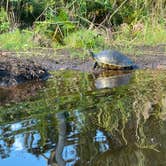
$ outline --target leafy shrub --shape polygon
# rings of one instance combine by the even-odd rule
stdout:
[[[7,12],[5,12],[4,8],[1,7],[0,12],[0,34],[8,31],[10,26],[10,24],[7,17]]]

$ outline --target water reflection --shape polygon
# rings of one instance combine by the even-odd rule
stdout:
[[[101,73],[100,73],[95,80],[95,87],[98,89],[108,88],[112,88],[127,84],[129,83],[130,79],[132,74],[131,71],[105,71]]]
[[[29,165],[33,162],[36,165],[49,165],[53,166],[57,165],[61,166],[65,165],[69,166],[78,165],[86,166],[87,165],[99,166],[104,165],[123,166],[135,165],[152,166],[165,165],[166,157],[166,131],[165,110],[166,106],[165,102],[166,96],[166,71],[140,71],[142,70],[131,73],[119,74],[120,78],[125,78],[123,86],[111,86],[111,88],[99,88],[95,87],[95,81],[102,75],[94,77],[90,74],[68,71],[54,72],[54,79],[49,80],[46,84],[44,89],[37,92],[37,96],[30,100],[11,105],[5,105],[0,107],[0,165],[22,164]],[[111,80],[118,77],[105,75]]]
[[[51,150],[50,155],[50,157],[46,157],[43,153],[42,155],[47,161],[48,165],[58,165],[62,166],[66,165],[66,161],[74,159],[75,161],[76,155],[73,156],[73,152],[75,152],[73,145],[67,146],[65,146],[67,133],[66,134],[67,122],[66,118],[68,117],[68,112],[60,112],[56,114],[56,116],[58,120],[57,128],[58,130],[58,140],[56,146],[56,148]]]
[[[27,99],[30,97],[35,96],[38,90],[44,88],[45,83],[41,81],[33,81],[31,82],[25,83],[20,85],[9,88],[0,88],[0,105],[8,104],[10,103],[14,103],[26,100]]]

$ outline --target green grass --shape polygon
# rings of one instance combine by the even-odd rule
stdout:
[[[51,46],[56,49],[62,49],[67,48],[73,56],[78,56],[76,57],[84,58],[87,54],[87,49],[91,49],[95,52],[97,52],[104,49],[111,48],[118,50],[126,54],[140,55],[144,54],[146,50],[138,49],[134,49],[138,46],[154,46],[162,44],[166,44],[166,30],[163,24],[152,25],[150,24],[140,24],[142,28],[133,29],[134,25],[130,25],[124,24],[117,29],[113,32],[112,37],[108,39],[108,36],[99,30],[93,29],[94,30],[82,29],[69,34],[64,39],[64,44],[62,45],[58,43],[54,42],[51,43]],[[39,44],[33,42],[33,36],[34,32],[26,30],[20,32],[19,30],[15,30],[15,31],[7,33],[0,34],[0,49],[3,49],[12,51],[27,50],[39,46]],[[162,52],[166,53],[166,49]]]
[[[160,25],[156,25],[155,27],[151,26],[153,27],[149,27],[148,25],[146,25],[144,30],[143,33],[138,36],[139,38],[137,39],[141,38],[143,40],[141,41],[138,40],[137,43],[140,44],[143,42],[144,43],[146,44],[144,45],[156,45],[160,43],[161,44],[166,43],[166,31],[165,27]]]
[[[112,48],[116,49],[120,51],[128,54],[141,55],[150,53],[152,51],[146,52],[145,53],[146,49],[141,49],[142,48],[148,46],[152,47],[164,44],[166,45],[166,30],[164,24],[156,24],[154,25],[150,24],[146,23],[148,24],[140,24],[141,28],[136,29],[132,28],[135,27],[130,25],[125,24],[118,28],[116,32],[114,33],[113,34],[113,38],[110,39],[107,44],[108,45]],[[161,53],[166,53],[166,50]],[[141,48],[139,49],[138,48],[136,49],[134,48],[139,47]]]
[[[144,24],[146,25],[141,25],[143,26],[142,29],[134,30],[133,27],[132,27],[128,25],[123,26],[125,27],[120,27],[119,31],[114,35],[114,40],[112,41],[114,45],[116,45],[123,44],[127,46],[146,45],[154,46],[155,45],[162,44],[166,43],[166,30],[165,26],[161,24],[154,25],[148,24]]]
[[[115,33],[113,33],[112,38],[111,37],[108,41],[108,37],[105,35],[107,34],[101,33],[104,35],[98,35],[99,29],[98,31],[94,30],[90,30],[82,29],[67,36],[64,41],[65,41],[65,47],[74,49],[81,48],[83,51],[84,55],[86,55],[86,50],[90,48],[91,49],[96,52],[97,52],[104,49],[111,48],[118,50],[126,54],[141,55],[154,53],[152,52],[147,50],[146,47],[143,49],[141,49],[145,46],[152,46],[152,47],[163,44],[166,44],[166,30],[163,24],[158,24],[154,25],[148,24],[137,24],[135,30],[134,28],[134,24],[133,26],[129,25],[125,24],[127,25],[122,25],[122,27],[119,27]],[[73,55],[81,57],[81,53],[80,55],[78,50],[76,53],[72,53]],[[166,50],[162,52],[162,53],[166,53]]]
[[[102,47],[104,46],[104,37],[99,35],[96,31],[97,30],[93,30],[81,29],[81,30],[74,32],[70,34],[66,37],[65,37],[64,41],[66,46],[70,48],[83,48],[87,49],[91,48]]]
[[[34,46],[34,44],[32,40],[33,32],[25,30],[21,32],[17,29],[15,31],[1,34],[0,37],[0,49],[10,50],[11,51],[26,50],[30,48],[33,48]]]

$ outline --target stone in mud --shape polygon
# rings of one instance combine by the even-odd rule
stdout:
[[[49,74],[47,70],[42,66],[34,61],[29,59],[25,59],[17,58],[13,56],[4,55],[0,55],[0,86],[2,87],[6,87],[15,85],[26,82],[32,80],[46,80],[49,76]]]

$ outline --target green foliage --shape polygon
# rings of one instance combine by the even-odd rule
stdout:
[[[0,34],[8,31],[10,27],[10,24],[8,20],[7,13],[4,9],[4,8],[1,7],[0,10]]]
[[[4,0],[0,5],[7,9],[7,13],[10,9],[13,13],[15,19],[12,21],[17,21],[26,24],[32,25],[36,20],[36,19],[42,21],[47,20],[51,18],[57,17],[58,15],[62,18],[61,12],[64,11],[67,17],[70,17],[70,21],[79,21],[80,24],[84,26],[89,26],[89,23],[92,22],[97,25],[100,24],[108,26],[113,25],[119,25],[123,23],[127,23],[130,24],[139,20],[150,18],[159,20],[165,17],[164,9],[166,5],[164,1],[159,0],[155,1],[145,0],[147,1],[139,0],[130,1],[124,0],[103,0],[101,1],[97,0],[93,1],[85,0],[77,0],[73,1],[69,0],[64,1],[58,0],[59,1],[48,0],[50,1],[42,0],[43,1],[35,0],[19,0],[13,1],[9,0],[8,3]]]
[[[0,23],[0,34],[16,28],[22,29],[29,28],[33,29],[35,42],[40,46],[49,47],[69,44],[68,47],[78,48],[83,47],[88,48],[92,48],[100,46],[102,41],[104,46],[105,45],[103,37],[107,40],[107,45],[115,45],[123,42],[125,45],[138,44],[142,43],[147,44],[165,43],[165,23],[166,25],[165,16],[165,2],[160,0],[145,0],[147,1],[139,0],[130,1],[124,0],[96,0],[92,1],[86,0],[77,0],[73,1],[69,0],[56,0],[58,1],[50,0],[10,0],[0,2],[1,6]],[[99,33],[104,36],[99,38],[95,33],[96,28],[99,31],[106,31],[103,33]],[[139,24],[143,27],[140,29],[135,26]],[[107,31],[111,31],[108,36]],[[82,36],[81,32],[85,33]],[[91,31],[84,29],[91,29]]]
[[[54,11],[53,11],[49,9],[49,10],[46,11],[45,16],[45,21],[41,21],[35,22],[35,29],[34,27],[35,34],[41,35],[44,38],[50,39],[51,41],[63,44],[63,40],[66,35],[71,32],[75,29],[75,23],[69,20],[69,18],[66,12],[67,11],[62,10],[61,9],[57,15],[54,15]]]
[[[15,31],[7,33],[4,33],[0,35],[0,49],[14,50],[25,50],[29,48],[33,48],[34,46],[34,44],[32,40],[32,32],[28,31],[24,31],[20,32],[17,28]]]

